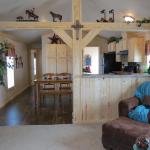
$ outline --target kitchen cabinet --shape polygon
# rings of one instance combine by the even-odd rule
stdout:
[[[72,73],[72,51],[67,45],[63,44],[47,44],[46,49],[46,72],[59,73],[65,72]]]
[[[108,44],[108,52],[115,52],[116,50],[116,42],[112,42]]]
[[[120,55],[117,55],[120,51],[127,50],[128,50],[128,39],[124,36],[125,37],[121,39],[118,43],[116,42],[112,42],[108,44],[108,52],[116,52],[116,58],[116,62],[121,62],[121,58]]]
[[[144,47],[145,43],[144,38],[140,37],[132,37],[128,39],[128,62],[143,62],[144,60],[144,53],[145,45]]]
[[[123,50],[123,40],[121,40],[117,43],[116,44],[116,62],[121,62],[121,58],[120,55],[118,55],[119,52]]]

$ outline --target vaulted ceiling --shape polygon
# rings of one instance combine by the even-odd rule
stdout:
[[[53,11],[55,12],[63,15],[63,21],[71,21],[72,13],[71,14],[72,4],[71,6],[72,0],[0,0],[0,21],[15,21],[17,16],[22,16],[27,17],[25,14],[25,10],[35,8],[35,13],[40,16],[40,21],[52,21],[52,19],[49,13],[49,11]],[[100,15],[100,10],[105,9],[108,11],[111,9],[115,9],[115,21],[118,22],[122,22],[123,20],[123,16],[128,14],[133,16],[137,19],[145,17],[150,17],[150,9],[149,11],[150,5],[150,0],[82,0],[82,5],[83,15],[82,17],[83,21],[88,21],[95,22],[96,19],[99,19]],[[30,40],[36,39],[36,33],[38,37],[40,32],[41,35],[41,31],[40,30],[38,34],[37,32],[30,32],[25,34],[18,33],[20,37],[22,34],[26,40],[27,35],[28,37],[28,41],[31,37],[32,39]],[[28,36],[28,34],[33,34],[35,35],[33,36]],[[11,33],[15,32],[19,32],[17,31],[11,31]]]

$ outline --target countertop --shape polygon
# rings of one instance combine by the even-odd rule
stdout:
[[[139,73],[125,74],[120,74],[122,75],[118,74],[112,74],[114,73],[110,74],[112,73],[108,74],[97,74],[99,75],[91,74],[93,75],[89,74],[85,74],[81,77],[86,78],[130,78],[134,77],[135,78],[150,77],[150,74],[146,73]]]

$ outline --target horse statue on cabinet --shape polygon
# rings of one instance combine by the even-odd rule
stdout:
[[[50,11],[50,13],[53,19],[53,23],[54,21],[55,23],[57,18],[61,23],[62,19],[62,15],[54,13],[55,12]]]
[[[28,19],[33,18],[35,20],[33,21],[38,21],[39,17],[40,16],[37,16],[34,12],[35,8],[34,8],[30,10],[26,10],[26,14],[28,15]]]

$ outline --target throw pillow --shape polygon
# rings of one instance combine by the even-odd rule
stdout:
[[[133,110],[130,112],[129,112],[128,116],[129,118],[134,120],[137,121],[145,123],[148,123],[148,115],[150,111],[150,109],[144,106],[144,105],[140,105],[138,106]]]
[[[143,101],[145,95],[150,96],[150,82],[147,81],[147,82],[142,83],[137,89],[135,93],[135,97],[136,97],[142,101]]]

